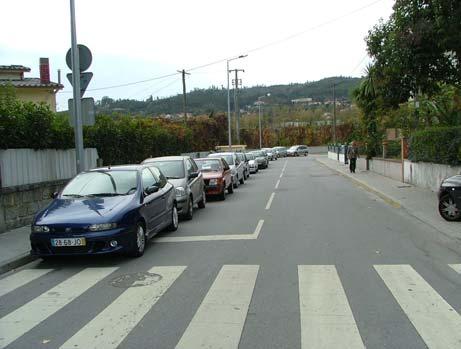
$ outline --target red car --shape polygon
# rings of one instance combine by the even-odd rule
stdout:
[[[210,196],[218,196],[220,200],[225,200],[225,191],[227,190],[229,194],[233,192],[233,186],[231,172],[230,168],[226,161],[220,157],[213,158],[206,158],[194,159],[196,163],[203,175],[206,190],[206,194]]]

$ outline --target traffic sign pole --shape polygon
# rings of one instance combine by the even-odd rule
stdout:
[[[74,0],[70,0],[71,33],[71,53],[73,89],[73,99],[75,116],[74,131],[75,138],[76,160],[77,174],[84,170],[84,160],[83,137],[81,106],[80,74],[79,51],[77,47],[75,12],[75,4]]]

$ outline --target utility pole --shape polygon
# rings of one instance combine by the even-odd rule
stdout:
[[[239,83],[241,86],[241,81],[239,81],[238,77],[238,73],[239,71],[244,72],[244,70],[242,69],[233,69],[235,70],[230,70],[235,72],[234,88],[234,105],[236,124],[236,140],[237,144],[240,144],[240,111],[238,97],[238,93]]]
[[[190,75],[190,73],[187,73],[184,69],[180,71],[177,71],[182,74],[183,95],[183,105],[184,123],[188,122],[187,121],[187,111],[186,107],[187,103],[186,98],[186,89],[185,74]]]
[[[258,117],[259,125],[259,149],[262,149],[262,137],[261,120],[261,106],[262,102],[260,100],[258,104],[259,110],[259,119]]]
[[[333,144],[336,144],[336,95],[335,90],[336,84],[333,84]]]

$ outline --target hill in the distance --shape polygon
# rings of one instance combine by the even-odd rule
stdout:
[[[296,83],[284,85],[260,86],[249,87],[241,89],[239,95],[239,104],[242,109],[255,103],[259,97],[270,93],[270,104],[290,104],[292,100],[302,98],[311,98],[315,101],[323,102],[332,99],[333,90],[331,85],[336,84],[336,99],[344,101],[350,101],[351,91],[360,84],[361,78],[343,77],[329,77],[314,82],[300,83]],[[182,94],[177,94],[179,95],[158,99],[149,98],[144,101],[124,99],[114,100],[108,97],[103,97],[103,99],[97,103],[97,112],[110,112],[118,111],[128,113],[150,115],[173,114],[177,114],[182,112]],[[223,111],[227,111],[227,89],[213,87],[206,89],[196,89],[187,93],[187,108],[189,113],[200,114]],[[231,100],[233,95],[233,91],[231,91]]]

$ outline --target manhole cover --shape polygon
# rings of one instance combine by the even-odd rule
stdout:
[[[135,273],[125,274],[115,278],[110,281],[110,284],[115,287],[121,288],[140,287],[150,285],[159,281],[162,279],[162,276],[158,274],[146,272],[139,272]]]

